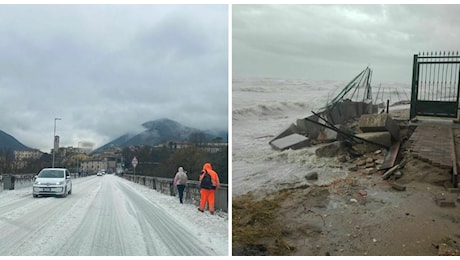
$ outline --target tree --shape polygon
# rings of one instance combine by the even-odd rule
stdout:
[[[3,173],[12,173],[14,157],[14,151],[10,148],[1,148],[0,151],[0,161],[1,165],[0,171]]]
[[[198,180],[204,164],[207,162],[211,163],[212,167],[218,174],[221,183],[228,183],[228,149],[215,153],[209,153],[197,147],[188,147],[190,148],[177,149],[167,160],[163,161],[159,167],[152,173],[152,176],[168,178],[172,178],[177,171],[178,167],[183,167],[187,174],[190,180]]]
[[[215,153],[209,153],[207,157],[209,158],[208,162],[211,162],[212,166],[213,169],[218,173],[219,177],[221,183],[228,183],[228,146],[227,149],[225,149],[219,152]]]
[[[198,178],[205,160],[205,154],[202,150],[195,147],[190,147],[186,148],[180,149],[175,150],[173,154],[165,161],[160,168],[161,172],[156,172],[154,175],[160,177],[173,178],[179,167],[183,167],[187,174],[190,180],[198,180]]]
[[[123,162],[122,160],[122,165],[126,168],[132,169],[131,161],[136,154],[137,152],[137,147],[126,147],[122,149],[122,156]]]
[[[193,143],[197,146],[199,146],[203,143],[207,141],[206,138],[205,134],[203,132],[197,131],[198,132],[193,132],[193,133],[189,135],[189,141]]]
[[[34,160],[27,164],[26,168],[23,169],[25,173],[37,173],[42,169],[47,167],[51,167],[52,161],[52,156],[51,154],[43,153],[39,159]]]

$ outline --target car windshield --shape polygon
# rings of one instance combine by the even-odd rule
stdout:
[[[43,178],[63,178],[64,176],[64,171],[60,170],[42,170],[38,176],[38,177]]]

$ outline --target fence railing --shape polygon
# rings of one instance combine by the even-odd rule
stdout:
[[[460,85],[459,79],[460,75],[460,59],[459,52],[445,52],[431,52],[415,54],[413,62],[412,92],[410,117],[423,116],[444,117],[457,118],[458,114],[459,93]]]
[[[34,175],[32,174],[16,175],[15,173],[14,175],[8,174],[4,174],[1,176],[0,185],[0,192],[4,190],[17,189],[28,187],[32,187],[34,180]]]
[[[172,196],[177,196],[177,190],[173,183],[173,178],[163,178],[146,176],[134,175],[126,175],[126,174],[122,177],[135,183],[140,184],[153,189],[161,193],[166,194]],[[189,180],[184,191],[184,202],[194,204],[198,206],[200,201],[200,189],[198,181],[193,181]],[[221,184],[221,188],[216,191],[215,200],[215,210],[219,209],[225,212],[228,212],[228,184]]]

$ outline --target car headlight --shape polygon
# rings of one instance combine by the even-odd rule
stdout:
[[[35,181],[34,184],[39,185],[40,185],[40,182],[39,181]]]
[[[65,183],[62,181],[58,181],[60,182],[56,182],[56,185],[61,185]]]

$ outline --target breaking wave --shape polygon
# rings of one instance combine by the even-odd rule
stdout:
[[[329,98],[333,97],[333,92],[340,88],[341,83],[337,81],[288,80],[264,78],[262,79],[234,79],[232,87],[232,107],[233,119],[239,120],[248,117],[267,117],[278,118],[284,115],[293,113],[307,116],[310,115],[312,110],[317,110],[323,106]]]
[[[240,108],[233,108],[233,119],[239,119],[257,117],[268,117],[270,118],[282,116],[296,112],[299,114],[305,114],[305,116],[311,114],[312,106],[307,102],[295,102],[291,103],[287,102],[278,102],[280,103],[264,104],[258,104],[251,106]]]

